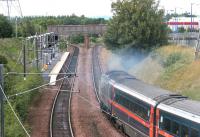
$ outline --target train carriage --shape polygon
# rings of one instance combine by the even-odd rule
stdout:
[[[187,121],[187,118],[177,116],[177,120],[174,127],[174,121],[170,121],[175,115],[174,113],[170,113],[163,109],[163,106],[167,106],[175,110],[176,106],[177,108],[181,107],[175,104],[187,100],[187,98],[179,95],[173,94],[166,90],[161,89],[151,85],[146,84],[125,72],[121,71],[112,71],[103,75],[100,82],[100,87],[99,91],[101,110],[105,111],[111,115],[114,120],[124,132],[130,136],[140,136],[144,137],[148,136],[153,137],[164,137],[181,136],[186,137],[187,133],[183,134],[183,129],[180,127],[177,128],[181,128],[175,134],[176,123],[181,123],[185,122],[191,125],[192,128],[188,128],[188,137],[193,137],[197,135],[199,136],[199,123],[194,121]],[[171,127],[168,130],[166,126],[166,121],[170,122]],[[183,127],[185,124],[179,125]],[[200,119],[198,116],[196,119]],[[189,101],[190,103],[194,101]],[[200,108],[200,105],[197,106]],[[199,112],[195,112],[199,114]]]
[[[176,100],[171,100],[167,102],[164,102],[157,107],[157,121],[156,130],[158,137],[183,137],[200,137],[200,111],[199,106],[200,108],[200,104],[199,102],[186,99],[180,100],[180,98],[177,102],[177,98]]]

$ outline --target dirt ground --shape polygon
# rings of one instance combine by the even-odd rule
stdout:
[[[92,78],[92,74],[91,61],[92,58],[91,49],[80,48],[79,60],[78,61],[77,76],[75,83],[74,92],[78,93],[73,93],[72,100],[71,112],[72,122],[72,127],[74,132],[74,136],[77,137],[119,137],[124,136],[117,131],[114,127],[108,120],[104,114],[99,110],[99,105],[97,101],[95,96]],[[49,137],[49,125],[52,103],[53,105],[54,98],[57,92],[58,91],[54,90],[59,88],[55,86],[52,86],[42,91],[40,96],[34,101],[29,111],[29,122],[31,126],[32,134],[31,132],[31,137]],[[102,66],[104,64],[106,59],[105,55],[100,57]],[[103,70],[105,71],[108,69],[104,66]],[[103,49],[100,49],[100,53],[101,51]]]
[[[100,111],[98,102],[97,101],[95,96],[92,78],[92,62],[92,58],[91,49],[88,49],[80,48],[79,58],[78,62],[77,75],[78,76],[75,81],[75,83],[74,92],[78,92],[77,93],[73,93],[71,105],[72,116],[71,114],[72,121],[72,125],[75,137],[119,137],[124,136],[120,134],[108,120],[104,114]]]
[[[31,136],[32,137],[49,137],[49,126],[51,110],[52,105],[57,92],[57,91],[55,90],[59,88],[55,86],[49,86],[48,89],[44,89],[41,94],[36,100],[34,100],[33,104],[30,109],[29,112],[29,122],[31,126],[32,131]],[[53,90],[50,90],[51,89]]]

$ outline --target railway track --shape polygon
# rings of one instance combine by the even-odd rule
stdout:
[[[98,93],[99,87],[99,81],[103,72],[99,61],[99,55],[98,57],[99,53],[98,54],[99,50],[99,46],[95,46],[92,50],[92,66],[93,82],[95,91],[96,97],[99,103],[100,103],[99,94],[98,96],[99,91]]]
[[[54,103],[52,107],[50,125],[50,137],[73,137],[73,133],[71,125],[70,110],[71,99],[71,95],[73,88],[73,84],[75,79],[74,76],[70,75],[69,74],[68,78],[63,79],[59,84],[59,90],[54,100]],[[79,52],[79,48],[75,47],[72,48],[74,48],[73,52],[69,57],[67,60],[66,64],[62,70],[63,73],[72,73],[76,74],[76,69],[78,56]],[[58,78],[66,77],[66,75],[59,75]]]

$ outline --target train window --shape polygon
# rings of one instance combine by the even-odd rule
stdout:
[[[172,121],[172,133],[175,135],[179,136],[179,124],[176,122]]]
[[[149,114],[148,114],[150,110],[147,110],[149,109],[135,102],[131,101],[130,104],[130,110],[137,115],[143,119],[147,121],[149,120]]]
[[[127,108],[128,110],[129,106],[129,100],[127,98],[120,94],[118,90],[115,90],[118,92],[116,92],[114,100],[121,105]]]
[[[126,108],[137,115],[138,116],[147,121],[149,120],[150,111],[150,107],[148,110],[148,107],[147,107],[140,101],[134,98],[129,96],[124,93],[123,94],[120,90],[116,89],[116,92],[114,100],[118,103]]]
[[[167,118],[161,116],[162,118],[161,119],[163,120],[160,120],[160,124],[161,128],[162,129],[169,132],[172,130],[170,130],[171,128],[171,121]]]
[[[199,137],[199,132],[195,129],[191,128],[191,137]]]
[[[119,94],[115,94],[114,101],[116,101],[118,104],[120,100],[120,98]]]
[[[183,125],[181,127],[181,137],[189,137],[189,132],[188,127],[187,127]]]
[[[127,98],[123,96],[120,97],[122,97],[121,101],[122,99],[122,104],[125,108],[129,109],[129,100],[125,99]]]

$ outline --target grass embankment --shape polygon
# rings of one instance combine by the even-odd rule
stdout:
[[[160,48],[153,51],[149,57],[148,61],[144,61],[140,63],[141,69],[135,74],[138,74],[138,77],[145,81],[159,86],[165,89],[182,94],[196,100],[200,100],[200,83],[199,85],[200,79],[200,60],[195,61],[194,58],[194,49],[181,46],[168,45],[170,46],[165,46]],[[146,74],[149,77],[145,77]],[[144,71],[147,69],[149,71]]]
[[[19,72],[23,72],[23,66],[21,63],[21,59],[18,60],[19,54],[22,48],[22,44],[21,40],[17,39],[0,39],[0,55],[4,56],[8,60],[8,64],[4,66],[4,73],[12,71]],[[6,95],[11,95],[30,89],[39,85],[43,82],[41,76],[37,75],[33,75],[27,76],[27,80],[25,81],[23,80],[23,76],[10,75],[6,75],[5,78],[5,85],[4,90],[5,88]],[[33,99],[38,93],[39,92],[32,92],[23,95],[14,97],[9,99],[12,105],[20,118],[25,125],[28,130],[30,130],[30,128],[27,121],[27,116],[29,107]],[[7,103],[6,101],[5,103],[5,136],[8,137],[15,137],[13,136],[19,137],[26,136],[25,132],[23,130],[17,121]],[[29,68],[29,72],[36,72],[35,68],[31,68],[30,70]]]

